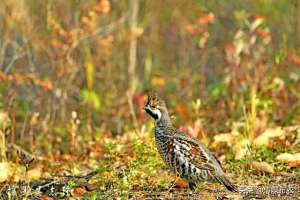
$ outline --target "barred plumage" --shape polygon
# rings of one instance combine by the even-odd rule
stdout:
[[[196,183],[201,181],[218,182],[225,186],[229,191],[237,192],[237,188],[227,179],[219,161],[216,158],[207,148],[196,140],[175,129],[172,125],[165,102],[158,98],[156,94],[152,94],[148,96],[148,100],[144,108],[147,113],[153,118],[155,119],[155,138],[158,150],[163,160],[170,169],[180,177],[188,181],[191,189],[195,189]]]

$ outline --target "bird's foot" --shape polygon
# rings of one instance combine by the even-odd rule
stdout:
[[[193,196],[193,192],[194,192],[196,188],[196,184],[192,182],[189,182],[188,185],[189,186],[188,191],[187,190],[188,196],[189,198]]]

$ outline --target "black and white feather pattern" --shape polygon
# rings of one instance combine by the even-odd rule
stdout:
[[[180,177],[188,181],[190,186],[194,186],[198,182],[205,181],[214,182],[218,182],[223,185],[229,190],[233,192],[238,192],[237,188],[227,179],[219,161],[217,159],[207,148],[196,140],[175,129],[172,124],[166,107],[164,102],[160,100],[157,96],[152,97],[150,96],[145,107],[146,112],[155,119],[155,138],[158,151],[166,164],[170,169]],[[159,112],[159,120],[153,116]]]
[[[182,178],[183,178],[190,182],[198,182],[203,181],[218,182],[222,184],[231,191],[237,191],[236,187],[229,182],[225,176],[225,174],[219,162],[213,154],[203,145],[198,142],[194,139],[185,135],[171,127],[164,127],[161,125],[157,124],[155,130],[155,134],[157,146],[159,152],[161,156],[169,168]]]

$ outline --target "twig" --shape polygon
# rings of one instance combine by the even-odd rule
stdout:
[[[91,33],[83,36],[77,41],[73,43],[69,50],[67,54],[67,59],[68,61],[71,60],[71,55],[74,50],[84,41],[91,38],[96,36],[100,34],[108,34],[112,32],[116,29],[120,27],[119,26],[124,24],[126,20],[127,16],[128,15],[125,15],[118,20],[117,21],[110,24],[106,26],[102,27],[100,27],[96,29]],[[72,64],[72,61],[71,62]]]
[[[98,173],[96,170],[94,170],[92,171],[86,175],[82,176],[70,175],[54,175],[53,177],[67,178],[71,178],[82,179],[88,180],[90,179]]]
[[[132,116],[134,127],[136,131],[137,134],[138,132],[137,136],[140,136],[139,131],[137,119],[134,109],[132,101],[132,94],[129,92],[127,92],[126,95],[127,95],[127,99],[128,103],[131,116]]]
[[[130,44],[129,61],[128,71],[129,85],[130,92],[133,92],[133,87],[135,76],[136,61],[137,43],[137,38],[136,34],[137,24],[138,13],[139,5],[139,0],[132,0],[131,11],[132,13],[130,22],[131,38]]]
[[[26,54],[27,56],[27,52],[23,50],[23,48],[18,45],[17,42],[14,42],[11,44],[15,46],[14,52],[15,50],[15,52],[11,60],[5,69],[3,70],[6,75],[10,70],[14,63],[19,59],[25,56]],[[19,52],[16,52],[19,50],[19,51],[23,51],[18,53]]]
[[[53,184],[60,183],[60,180],[53,180],[52,178],[52,181],[47,183],[40,186],[38,186],[38,190],[40,190]]]
[[[103,34],[103,35],[108,34],[114,31],[118,28],[119,28],[125,23],[127,18],[127,14],[126,14],[123,16],[115,22],[112,23],[106,26],[95,29],[92,33],[85,35],[78,39],[78,41],[74,42],[67,53],[66,59],[71,66],[75,66],[76,65],[74,61],[71,56],[73,51],[83,42],[86,40],[90,39],[98,35]],[[68,88],[72,87],[73,80],[75,79],[77,74],[80,70],[79,66],[78,68],[77,66],[72,72],[72,73],[68,78],[65,85],[66,85],[65,89],[63,90],[68,91]]]
[[[0,42],[0,49],[1,47],[0,52],[0,71],[2,67],[3,67],[5,54],[7,47],[9,43],[7,39],[6,41],[6,35],[2,38],[5,38],[1,41]]]

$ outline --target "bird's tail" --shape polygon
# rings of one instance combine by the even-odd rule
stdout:
[[[215,177],[217,181],[218,182],[225,186],[229,191],[234,192],[238,192],[238,190],[237,186],[233,185],[225,176],[219,176]]]

